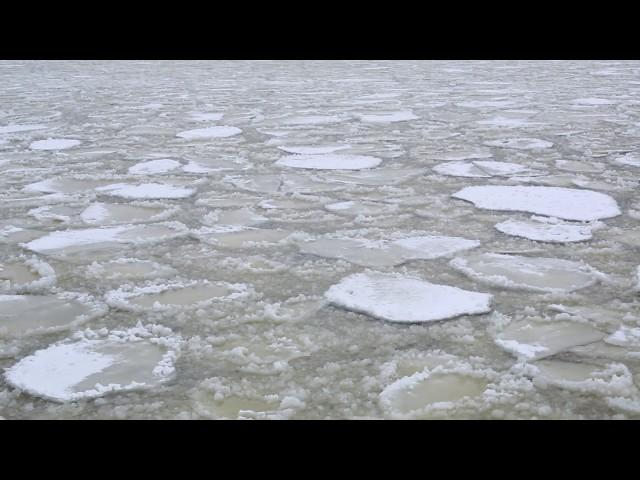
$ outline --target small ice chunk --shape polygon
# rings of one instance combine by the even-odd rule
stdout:
[[[33,150],[62,150],[71,148],[80,145],[82,142],[78,140],[70,139],[50,139],[44,140],[35,141],[30,144],[29,148]]]
[[[313,155],[292,155],[283,157],[275,163],[277,165],[295,168],[329,170],[357,170],[377,167],[382,160],[372,156],[339,154],[315,154]]]
[[[498,186],[488,185],[466,187],[452,195],[452,197],[472,202],[478,208],[493,210],[529,212],[569,220],[588,221],[619,216],[621,212],[616,201],[608,195],[594,191],[556,187],[530,186]]]
[[[240,128],[232,126],[212,126],[212,127],[182,131],[175,136],[189,140],[195,140],[215,138],[222,138],[229,137],[243,133]]]
[[[463,315],[472,315],[490,312],[492,295],[483,293],[467,291],[454,287],[439,285],[416,279],[393,274],[373,272],[356,274],[347,277],[324,293],[328,301],[338,306],[384,320],[403,323],[414,323],[448,319]]]

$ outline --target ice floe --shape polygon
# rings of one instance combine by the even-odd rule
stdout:
[[[528,186],[491,186],[474,186],[466,187],[452,195],[452,197],[472,202],[476,207],[489,210],[529,212],[568,220],[588,221],[619,216],[621,212],[616,201],[608,195],[594,191],[556,187]]]
[[[383,161],[376,157],[361,155],[335,154],[315,154],[313,155],[294,155],[286,156],[277,161],[275,165],[285,166],[295,168],[329,170],[357,170],[377,167]]]
[[[165,220],[177,212],[177,208],[160,204],[150,204],[142,205],[123,204],[93,203],[80,213],[80,217],[83,222],[90,225],[105,225],[128,224],[148,222],[155,222]]]
[[[278,148],[288,153],[294,154],[307,155],[318,155],[329,154],[338,151],[351,148],[350,145],[322,146],[295,146],[279,146]]]
[[[548,141],[535,138],[513,138],[511,139],[485,141],[484,145],[492,147],[496,147],[520,150],[538,150],[551,148],[554,144]]]
[[[68,293],[44,295],[0,295],[0,337],[19,337],[31,335],[42,335],[69,329],[106,314],[106,306],[89,295],[88,294]]]
[[[617,158],[615,160],[616,163],[627,166],[640,167],[640,153],[632,152]]]
[[[17,258],[7,262],[7,261],[0,262],[0,291],[5,292],[16,293],[37,292],[51,287],[56,284],[57,278],[55,271],[49,264],[34,256],[30,258]]]
[[[478,178],[489,178],[493,176],[507,176],[521,174],[528,172],[528,168],[522,165],[513,163],[492,161],[473,161],[469,162],[449,162],[435,166],[433,169],[438,173],[451,176]]]
[[[392,322],[407,323],[416,323],[453,318],[462,315],[475,315],[489,312],[492,295],[483,293],[466,291],[459,288],[435,284],[413,278],[398,275],[374,272],[351,275],[329,289],[325,294],[326,299],[331,303],[344,308]]]
[[[140,244],[165,240],[185,236],[189,233],[188,229],[182,224],[178,222],[165,222],[156,224],[142,225],[126,225],[109,227],[85,229],[75,229],[56,231],[50,233],[40,238],[28,242],[23,245],[28,250],[48,255],[61,255],[77,253],[79,251],[106,248],[119,244]]]
[[[136,175],[146,175],[166,173],[181,167],[181,163],[175,160],[169,159],[159,159],[155,160],[152,160],[136,164],[128,169],[128,173]]]
[[[0,134],[16,133],[40,130],[48,128],[46,125],[38,124],[16,124],[12,125],[0,126]]]
[[[413,120],[420,118],[411,112],[413,111],[405,110],[401,111],[379,112],[367,114],[358,114],[359,119],[364,122],[375,123],[386,123],[399,122]]]
[[[543,322],[522,320],[509,325],[495,337],[496,344],[517,357],[526,360],[535,360],[551,356],[577,346],[593,343],[603,339],[607,334],[587,324],[569,321],[559,321]]]
[[[137,199],[163,199],[186,198],[196,194],[196,188],[183,187],[167,184],[152,183],[136,184],[119,183],[96,188],[97,192],[107,195],[116,196],[124,198]]]
[[[82,142],[78,140],[70,139],[50,139],[44,140],[35,141],[30,144],[29,148],[33,150],[62,150],[71,148],[80,145]]]
[[[189,130],[178,133],[176,136],[182,138],[189,140],[196,140],[216,138],[224,138],[233,136],[242,133],[241,128],[230,126],[211,126],[213,127]]]
[[[529,220],[506,220],[495,225],[496,230],[511,236],[521,237],[540,242],[559,243],[580,242],[592,239],[592,227],[588,225],[570,224],[558,221],[552,221],[543,217],[538,217],[534,216]]]
[[[127,257],[105,262],[94,262],[86,267],[86,274],[90,277],[101,280],[142,279],[146,279],[159,278],[171,276],[177,273],[175,269],[169,266],[160,264],[156,262],[148,260],[142,260],[135,258],[125,258]]]
[[[175,364],[180,352],[181,338],[173,335],[170,329],[156,325],[139,325],[127,330],[106,330],[78,332],[74,337],[52,345],[21,360],[5,371],[5,379],[12,386],[35,396],[58,402],[67,402],[95,398],[114,393],[155,388],[175,377]]]
[[[602,274],[584,263],[555,258],[528,257],[493,253],[485,253],[462,257],[457,257],[450,261],[451,267],[480,282],[489,285],[509,289],[520,289],[537,292],[570,292],[594,285],[599,279],[604,278]]]

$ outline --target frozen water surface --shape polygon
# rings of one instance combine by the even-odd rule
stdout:
[[[628,61],[111,61],[0,62],[0,380],[0,418],[172,419],[477,418],[533,419],[640,418],[640,194],[638,173],[640,166],[640,64]]]

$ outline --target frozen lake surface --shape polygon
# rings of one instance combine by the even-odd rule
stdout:
[[[0,61],[0,418],[15,419],[424,419],[437,418],[508,419],[640,419],[640,63],[616,61],[392,61],[81,61]]]

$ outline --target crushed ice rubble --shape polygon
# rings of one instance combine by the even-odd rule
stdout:
[[[640,418],[640,240],[638,183],[640,122],[635,99],[640,92],[640,66],[630,62],[565,62],[540,65],[527,62],[291,62],[187,62],[177,71],[167,62],[47,62],[22,62],[3,67],[3,83],[13,94],[4,98],[0,123],[0,418],[94,418],[269,419],[324,418]],[[79,102],[56,87],[61,81],[91,103]]]

